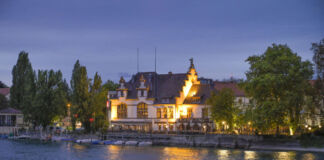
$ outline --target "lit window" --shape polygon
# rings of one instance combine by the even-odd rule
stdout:
[[[123,103],[117,106],[117,118],[127,118],[127,105]]]
[[[187,118],[192,118],[192,108],[188,108],[187,111]]]
[[[163,108],[162,113],[162,118],[167,118],[167,108]]]
[[[161,108],[157,108],[157,118],[161,118]]]
[[[168,108],[168,118],[173,118],[173,108]]]
[[[137,118],[147,118],[148,116],[148,111],[147,104],[143,103],[141,103],[137,105]]]

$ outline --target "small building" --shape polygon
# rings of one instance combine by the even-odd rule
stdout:
[[[8,107],[10,108],[7,108],[0,110],[0,134],[6,134],[15,133],[21,128],[23,128],[23,113],[19,110],[12,108]]]

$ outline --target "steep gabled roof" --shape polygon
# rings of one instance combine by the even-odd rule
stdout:
[[[197,84],[193,85],[188,93],[188,96],[186,98],[184,102],[184,104],[205,104],[205,102],[210,96],[213,91],[213,89],[211,85],[209,84]]]
[[[136,99],[137,97],[137,89],[139,86],[141,77],[143,76],[145,80],[145,86],[148,87],[148,98],[155,98],[155,103],[164,103],[168,104],[171,103],[175,103],[175,97],[179,96],[180,91],[181,91],[184,84],[184,80],[188,77],[186,73],[174,74],[171,73],[167,74],[158,74],[155,72],[140,72],[132,76],[131,80],[125,83],[125,87],[127,88],[128,92],[127,99]]]

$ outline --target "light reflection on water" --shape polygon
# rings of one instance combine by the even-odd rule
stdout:
[[[255,160],[257,158],[256,153],[255,151],[244,151],[244,160]]]
[[[292,160],[296,159],[296,152],[287,151],[283,151],[281,152],[275,152],[274,157],[275,159],[282,160]]]
[[[303,155],[302,158],[304,160],[315,160],[316,159],[314,154],[310,153],[307,153]],[[323,158],[323,157],[322,156],[322,158]]]
[[[229,152],[231,151],[227,150],[219,149],[221,150],[217,150],[216,153],[218,155],[218,159],[223,160],[228,160],[229,158],[230,153]]]
[[[72,160],[83,159],[87,160],[94,159],[112,160],[116,159],[139,160],[153,160],[158,159],[181,160],[185,159],[204,160],[202,159],[232,160],[236,159],[243,160],[254,160],[258,159],[267,160],[277,159],[282,160],[291,160],[295,159],[308,160],[317,160],[324,159],[324,153],[320,153],[283,151],[271,152],[273,151],[263,151],[241,150],[218,149],[210,148],[201,148],[179,147],[163,147],[159,146],[147,147],[125,146],[107,145],[82,145],[71,143],[40,143],[21,141],[20,142],[16,141],[0,140],[0,160],[5,159],[50,159],[48,160],[65,159]]]
[[[120,158],[119,152],[120,154],[121,148],[120,146],[113,145],[109,145],[106,147],[107,151],[108,152],[111,154],[107,155],[106,159],[118,159],[119,156]]]

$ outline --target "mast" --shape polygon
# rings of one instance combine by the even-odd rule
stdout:
[[[137,48],[137,74],[139,71],[139,48]]]

